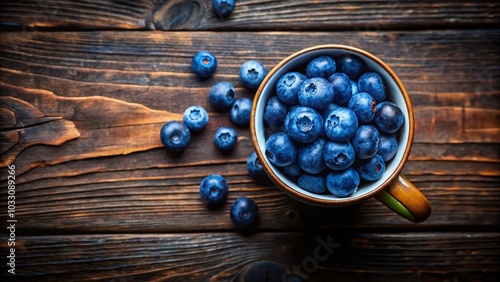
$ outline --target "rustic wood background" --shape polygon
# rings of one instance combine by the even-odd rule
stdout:
[[[26,281],[230,281],[250,264],[260,260],[277,260],[290,268],[310,262],[319,240],[334,240],[338,248],[308,274],[308,281],[494,281],[500,271],[500,34],[500,4],[495,1],[295,1],[239,0],[232,16],[224,21],[214,15],[209,0],[7,1],[0,2],[0,222],[7,226],[7,164],[16,165],[16,277]],[[208,103],[207,92],[214,83],[228,80],[235,85],[238,97],[253,97],[254,92],[243,88],[237,77],[240,64],[249,59],[258,59],[269,69],[288,54],[309,46],[327,43],[347,44],[366,49],[388,63],[398,74],[409,92],[415,111],[416,128],[415,143],[404,172],[429,198],[434,212],[424,224],[408,223],[374,200],[347,208],[331,210],[307,207],[290,199],[273,186],[256,183],[248,174],[245,163],[252,150],[248,129],[238,129],[239,144],[231,154],[221,154],[212,145],[213,132],[222,125],[231,125],[227,113],[217,113]],[[195,135],[186,151],[180,155],[167,154],[159,140],[159,129],[167,120],[179,120],[185,108],[196,103],[210,110],[210,123],[202,133]],[[253,234],[239,234],[231,223],[227,212],[232,201],[239,196],[253,197],[259,205],[262,218]],[[219,210],[207,210],[198,196],[199,181],[212,172],[226,175],[230,185],[229,201]],[[219,64],[216,74],[208,80],[198,80],[190,70],[191,57],[204,48],[216,54]],[[7,234],[2,227],[1,257],[8,255]],[[0,280],[12,278],[3,262]]]

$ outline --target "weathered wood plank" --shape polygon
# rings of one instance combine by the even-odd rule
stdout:
[[[230,281],[253,263],[263,260],[272,260],[282,263],[289,269],[293,269],[309,281],[349,281],[358,280],[381,281],[406,281],[410,278],[417,281],[493,281],[499,270],[500,233],[457,233],[453,232],[439,233],[361,233],[341,231],[319,233],[261,233],[245,236],[235,233],[137,234],[111,235],[31,236],[20,236],[16,242],[16,277],[28,281]],[[0,275],[4,277],[8,275],[4,270]]]
[[[22,0],[24,1],[2,1],[0,12],[1,24],[5,27],[13,27],[25,30],[35,31],[41,29],[69,28],[82,29],[149,29],[172,30],[329,30],[374,31],[393,29],[484,27],[490,27],[499,23],[500,7],[495,1],[374,1],[317,1],[309,0],[301,1],[239,0],[232,16],[224,20],[217,18],[212,10],[210,1],[192,0],[180,0],[158,1],[149,0],[133,1],[106,1],[92,0],[75,2],[66,0],[48,1]]]

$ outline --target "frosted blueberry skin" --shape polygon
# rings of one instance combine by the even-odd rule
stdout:
[[[342,73],[335,73],[329,77],[328,80],[331,84],[334,91],[334,95],[333,102],[342,106],[346,106],[350,99],[352,95],[352,89],[351,82],[349,78],[346,74]]]
[[[215,71],[217,67],[217,60],[215,56],[211,53],[208,51],[201,51],[197,53],[196,53],[192,60],[191,67],[192,71],[199,77],[202,78],[206,78],[211,76]]]
[[[296,177],[300,175],[303,171],[299,164],[297,159],[295,159],[292,163],[279,169],[286,175],[292,177]]]
[[[341,171],[333,171],[329,173],[326,178],[326,182],[327,188],[332,194],[338,197],[347,197],[352,195],[357,189],[360,183],[360,178],[358,173],[354,169],[350,167],[345,170]]]
[[[289,135],[283,132],[278,132],[271,135],[267,140],[265,146],[265,154],[268,160],[273,164],[279,167],[283,167],[291,164],[296,158],[297,154],[297,150],[292,140]]]
[[[355,162],[356,156],[353,146],[349,142],[345,141],[338,142],[334,141],[329,141],[325,146],[323,150],[324,160],[327,167],[333,170],[343,170],[349,167]]]
[[[385,162],[390,161],[396,154],[398,150],[399,145],[395,134],[381,134],[380,137],[379,150],[378,148],[377,154],[381,156]]]
[[[187,147],[189,143],[191,138],[191,134],[189,129],[186,125],[181,122],[177,121],[170,121],[163,125],[160,131],[160,139],[162,143],[166,149],[172,152],[178,152],[183,150]]]
[[[229,151],[233,149],[236,145],[237,141],[237,133],[233,128],[229,127],[221,127],[215,132],[214,137],[214,143],[217,148],[222,151]]]
[[[284,125],[286,131],[290,137],[294,140],[302,143],[306,143],[311,142],[317,139],[323,132],[323,120],[320,114],[315,110],[311,108],[301,106],[291,107],[285,119]]]
[[[247,169],[250,174],[254,180],[255,180],[262,183],[266,183],[270,181],[260,161],[257,156],[256,152],[253,152],[248,158],[246,164]]]
[[[357,79],[364,71],[366,67],[366,63],[359,57],[353,54],[344,54],[337,59],[337,71],[340,72],[344,73],[351,79]]]
[[[235,8],[236,2],[235,0],[212,0],[212,7],[215,14],[221,18],[223,18],[227,17],[233,12]]]
[[[381,102],[385,100],[386,96],[386,92],[384,83],[382,79],[378,73],[372,72],[367,72],[362,74],[358,81],[358,87],[360,92],[366,92],[374,98],[376,102]]]
[[[306,172],[310,174],[318,174],[322,172],[326,167],[323,156],[323,149],[326,143],[327,142],[323,139],[320,138],[310,143],[305,144],[298,147],[298,151],[297,158],[299,166]]]
[[[355,164],[355,168],[359,175],[361,179],[369,181],[373,181],[377,180],[381,178],[385,170],[385,163],[383,159],[380,155],[376,154],[372,157],[367,159],[362,160],[358,160]]]
[[[303,189],[310,192],[320,194],[324,193],[327,191],[326,180],[326,175],[324,174],[320,174],[314,175],[307,173],[303,173],[298,177],[297,182],[298,186]]]
[[[240,80],[244,86],[250,89],[255,90],[259,87],[261,83],[267,74],[267,72],[263,65],[259,61],[253,60],[249,60],[242,64],[239,71],[239,76]]]
[[[243,230],[247,230],[255,226],[258,220],[259,216],[259,209],[256,203],[251,199],[244,197],[240,197],[235,200],[231,206],[230,211],[230,218],[234,225]]]
[[[351,88],[352,92],[352,96],[353,95],[359,92],[358,83],[356,81],[352,80],[350,80]]]
[[[337,109],[341,107],[340,105],[334,103],[330,103],[326,108],[319,110],[320,113],[324,121],[328,118],[328,116],[332,111]]]
[[[233,85],[229,82],[221,82],[214,84],[211,88],[209,92],[209,101],[214,108],[219,111],[225,111],[231,108],[232,105],[236,99],[236,91]]]
[[[207,112],[203,107],[199,106],[190,106],[184,111],[183,115],[183,119],[184,123],[190,130],[194,132],[198,132],[205,128],[208,123],[209,119],[209,116]]]
[[[235,124],[240,127],[248,127],[250,122],[250,118],[252,106],[252,100],[249,99],[245,97],[236,100],[233,104],[230,111],[230,120]]]
[[[333,101],[335,93],[330,83],[326,79],[319,77],[314,77],[308,79],[300,86],[298,94],[298,100],[300,105],[313,108],[319,110],[324,108]]]
[[[382,132],[387,133],[394,133],[398,131],[401,127],[404,122],[404,115],[401,109],[397,105],[393,103],[388,101],[383,101],[385,102],[379,103],[376,107],[376,111],[374,121],[376,125]]]
[[[301,73],[297,72],[289,72],[280,77],[276,85],[276,93],[279,99],[283,102],[288,105],[294,105],[298,104],[298,93],[299,89],[303,82],[307,80],[307,77]]]
[[[283,124],[285,119],[288,112],[288,108],[286,104],[281,101],[277,96],[273,96],[267,100],[265,109],[263,117],[267,125],[271,125],[275,127],[279,127]]]
[[[367,159],[373,156],[377,153],[379,147],[380,139],[380,134],[376,128],[370,125],[361,125],[356,131],[350,141],[356,153],[356,156],[360,159]]]
[[[202,200],[205,204],[212,206],[216,206],[222,204],[226,200],[228,193],[228,184],[226,180],[223,176],[216,174],[211,174],[203,179],[200,185],[200,189],[199,193]]]
[[[325,132],[330,139],[334,141],[346,141],[351,138],[358,127],[358,120],[354,112],[347,108],[341,107],[328,114],[327,118],[324,122]]]
[[[325,79],[331,76],[336,70],[336,63],[331,57],[327,56],[319,56],[309,61],[306,67],[306,71],[305,73],[306,77],[310,78],[317,77],[325,78]]]
[[[356,115],[360,123],[368,123],[372,121],[375,116],[376,108],[376,101],[372,96],[365,92],[360,92],[354,95],[353,95],[348,104],[348,106]]]

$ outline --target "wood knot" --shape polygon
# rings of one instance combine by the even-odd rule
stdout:
[[[197,29],[198,26],[203,14],[204,8],[198,1],[190,0],[178,0],[172,1],[160,2],[153,15],[153,21],[155,29],[168,30],[193,29]]]

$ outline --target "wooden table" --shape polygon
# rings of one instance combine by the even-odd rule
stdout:
[[[230,19],[217,19],[208,0],[34,1],[5,1],[1,5],[0,71],[1,229],[2,282],[15,276],[23,281],[229,281],[254,263],[268,259],[298,270],[309,281],[489,281],[499,274],[500,264],[500,30],[500,4],[495,1],[262,1],[240,0]],[[352,207],[331,210],[302,206],[272,186],[256,183],[247,172],[246,159],[253,150],[248,129],[238,128],[238,146],[230,155],[215,150],[212,140],[216,128],[231,124],[227,113],[216,113],[206,97],[214,82],[232,81],[239,97],[253,97],[254,92],[243,87],[238,78],[239,66],[248,59],[259,59],[269,71],[280,59],[303,48],[327,42],[356,46],[377,55],[394,69],[407,88],[415,110],[416,128],[415,142],[404,172],[428,197],[434,209],[429,219],[417,225],[401,218],[373,199]],[[179,120],[185,108],[197,104],[210,110],[210,122],[205,131],[194,136],[188,148],[179,156],[168,154],[159,141],[159,129],[167,120]],[[227,213],[233,200],[243,195],[254,199],[261,209],[261,219],[253,234],[240,234],[233,226]],[[206,209],[198,194],[200,180],[214,172],[227,177],[231,190],[226,204],[219,210]],[[204,49],[212,51],[220,61],[216,74],[208,80],[198,80],[189,68],[194,53]],[[8,273],[9,267],[10,237],[15,236],[15,275]],[[8,189],[9,166],[15,165],[15,189]],[[15,190],[15,211],[9,219],[8,197]]]

